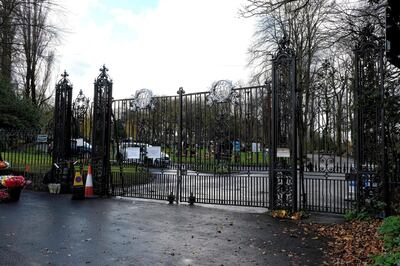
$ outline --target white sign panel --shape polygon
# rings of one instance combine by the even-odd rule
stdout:
[[[281,157],[288,158],[290,157],[290,150],[286,148],[277,148],[277,157]]]
[[[139,159],[140,157],[140,148],[138,147],[130,147],[126,148],[126,151],[127,159]]]
[[[252,143],[252,152],[256,153],[254,152],[260,152],[260,150],[261,144],[259,143]]]
[[[46,143],[48,140],[48,135],[37,135],[37,142]]]
[[[157,159],[161,158],[161,147],[159,146],[151,146],[153,147],[148,147],[147,150],[147,157],[151,159]]]

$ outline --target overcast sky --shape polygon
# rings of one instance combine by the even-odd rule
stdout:
[[[67,31],[63,36],[61,46],[57,48],[58,60],[56,68],[57,75],[66,69],[74,86],[74,96],[81,88],[89,97],[93,96],[93,82],[99,73],[99,68],[104,64],[110,69],[109,73],[114,83],[114,98],[118,99],[131,97],[137,89],[146,88],[151,89],[156,95],[174,95],[179,87],[183,86],[186,92],[203,91],[208,90],[213,81],[224,79],[245,82],[249,79],[250,71],[247,67],[248,57],[247,50],[250,44],[254,30],[254,20],[240,18],[238,11],[245,0],[68,0],[63,2],[66,12],[57,19]]]

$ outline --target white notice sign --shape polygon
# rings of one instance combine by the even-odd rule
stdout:
[[[130,147],[126,148],[126,151],[127,159],[139,159],[140,157],[140,148],[138,147]]]
[[[253,153],[260,152],[260,150],[261,144],[259,143],[252,143],[252,151]]]
[[[290,157],[290,150],[287,148],[277,148],[277,157],[281,157],[288,158]]]
[[[48,135],[37,135],[37,142],[46,143],[48,140]]]
[[[147,157],[151,159],[157,159],[161,158],[161,147],[159,146],[151,146],[153,147],[148,147],[147,150]]]

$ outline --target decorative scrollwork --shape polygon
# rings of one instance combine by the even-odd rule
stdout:
[[[134,98],[131,103],[131,107],[132,107],[134,111],[139,110],[146,109],[150,109],[154,108],[154,105],[155,103],[152,91],[148,89],[141,89],[137,91],[136,92]]]
[[[274,61],[274,68],[275,78],[274,91],[276,96],[277,104],[277,121],[279,121],[277,138],[278,146],[283,147],[289,147],[292,136],[291,136],[293,120],[293,108],[296,104],[294,101],[293,93],[294,93],[293,89],[295,84],[293,84],[293,78],[292,67],[295,62],[292,53],[289,48],[285,46],[285,48],[280,49]]]
[[[292,173],[289,171],[278,171],[275,173],[276,183],[275,191],[276,195],[276,201],[275,203],[277,208],[286,209],[290,209],[292,208],[293,200],[293,182]]]
[[[272,122],[271,135],[272,153],[270,175],[273,179],[271,184],[272,188],[271,202],[274,209],[286,209],[297,210],[297,198],[295,189],[297,180],[296,173],[293,169],[297,169],[297,160],[295,150],[297,146],[297,124],[296,120],[297,105],[296,74],[296,63],[294,51],[290,48],[290,44],[288,38],[284,37],[279,44],[278,50],[273,59],[272,76]],[[277,148],[288,148],[290,152],[290,158],[279,158],[277,155]]]
[[[335,168],[335,162],[334,164],[335,159],[335,155],[333,154],[321,154],[319,160],[320,171],[323,172],[334,172]]]
[[[359,197],[358,202],[360,206],[374,209],[373,205],[377,202],[386,200],[383,193],[387,193],[383,187],[383,183],[387,182],[386,169],[384,160],[385,156],[385,136],[384,97],[384,62],[384,45],[374,34],[374,27],[369,23],[363,30],[360,35],[359,42],[355,50],[355,70],[356,78],[354,98],[355,108],[356,140],[355,151],[355,164],[357,169]]]
[[[148,121],[147,121],[143,118],[138,121],[138,137],[141,142],[146,143],[148,142],[149,138],[148,133],[150,126],[148,125]]]
[[[291,47],[290,49],[290,42],[289,38],[285,35],[278,43],[278,51],[277,56],[285,54],[288,56],[290,56],[294,55],[294,51]]]
[[[210,105],[217,103],[224,103],[228,102],[233,103],[237,103],[239,95],[234,91],[234,87],[231,81],[225,80],[220,80],[218,81],[213,83],[210,93],[207,97],[207,103]]]
[[[81,124],[83,120],[89,106],[89,98],[87,98],[83,93],[81,89],[78,95],[73,104],[73,109],[77,119]]]

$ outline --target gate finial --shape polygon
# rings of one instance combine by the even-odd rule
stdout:
[[[183,94],[181,95],[185,94],[185,90],[184,92],[183,87],[180,87],[178,91],[177,92],[178,95]]]
[[[103,75],[106,75],[108,70],[110,69],[106,68],[105,64],[104,63],[102,68],[100,68],[100,72],[101,71]]]
[[[284,35],[282,39],[278,42],[279,49],[281,50],[285,50],[289,47],[290,43],[290,41],[286,35]]]
[[[61,73],[61,77],[65,79],[70,75],[66,72],[66,71],[65,69],[62,75]]]
[[[294,55],[295,52],[294,51],[290,46],[290,40],[287,36],[286,34],[285,34],[278,43],[278,48],[277,52],[276,57],[280,55],[286,54],[289,55]]]

